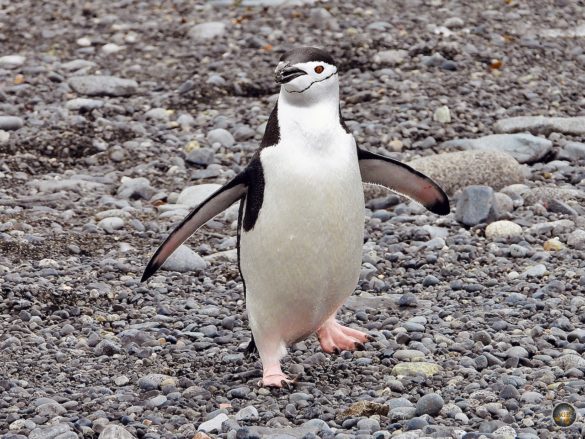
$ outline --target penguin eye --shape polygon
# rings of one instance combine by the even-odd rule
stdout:
[[[324,67],[321,65],[319,65],[315,67],[314,70],[317,74],[321,74],[324,70]]]

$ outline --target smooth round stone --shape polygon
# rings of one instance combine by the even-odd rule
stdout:
[[[437,394],[434,393],[425,395],[418,400],[416,406],[416,414],[420,416],[426,414],[433,416],[439,414],[444,405],[444,401],[442,397]]]
[[[17,130],[23,127],[24,123],[23,119],[19,117],[13,116],[0,116],[0,130],[8,131]]]
[[[117,217],[109,217],[105,218],[98,222],[97,226],[105,231],[110,234],[117,230],[121,229],[124,225],[124,219]]]
[[[394,353],[393,357],[400,361],[415,361],[422,360],[426,357],[425,356],[421,351],[415,350],[410,349],[408,350],[399,350]]]
[[[519,225],[507,220],[503,220],[490,223],[486,228],[485,232],[486,238],[491,240],[514,237],[522,234],[522,229]]]
[[[509,359],[510,357],[521,358],[527,358],[530,356],[529,355],[528,351],[524,348],[520,346],[513,346],[506,351],[506,355]]]

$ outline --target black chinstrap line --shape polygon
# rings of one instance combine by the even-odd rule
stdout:
[[[299,91],[289,91],[285,89],[288,93],[302,93],[310,88],[313,84],[317,83],[322,82],[330,78],[338,73],[337,69],[336,71],[331,74],[323,79],[311,82],[311,84],[304,89]]]

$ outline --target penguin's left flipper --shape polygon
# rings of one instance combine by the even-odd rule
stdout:
[[[447,196],[443,190],[430,178],[408,166],[398,161],[358,148],[357,151],[362,181],[366,183],[384,186],[388,189],[405,196],[421,204],[431,212],[441,215],[447,215],[450,211],[449,201]]]
[[[228,208],[234,203],[246,195],[248,186],[248,180],[246,169],[212,194],[198,206],[178,225],[157,250],[146,267],[140,282],[145,281],[154,274],[171,254],[199,228],[208,221]]]

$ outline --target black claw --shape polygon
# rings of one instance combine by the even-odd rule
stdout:
[[[356,342],[355,345],[356,350],[361,351],[365,350],[365,346],[361,343],[360,342]]]
[[[372,342],[376,340],[374,336],[367,334],[366,333],[366,338],[368,342]]]
[[[336,355],[339,355],[341,351],[340,350],[340,349],[336,347],[333,349],[333,353]]]

